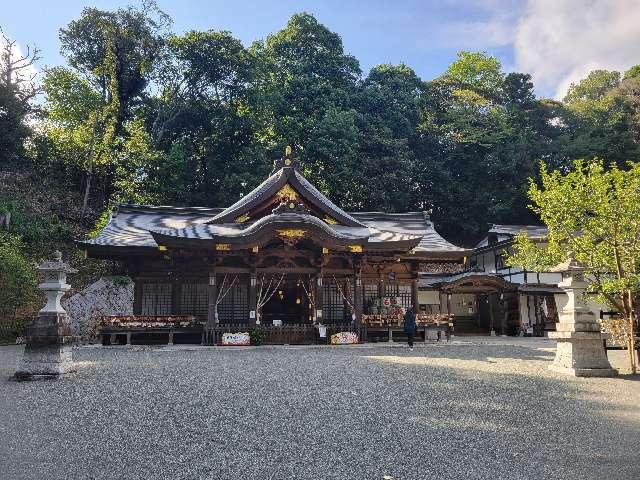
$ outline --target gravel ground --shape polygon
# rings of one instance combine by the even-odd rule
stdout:
[[[190,347],[79,347],[73,352],[80,369],[73,377],[61,380],[20,383],[8,380],[20,355],[21,347],[0,347],[0,412],[0,477],[4,479],[356,479],[626,479],[637,478],[640,467],[640,378],[580,379],[563,377],[545,370],[554,353],[551,341],[526,339],[485,341],[471,339],[444,345],[420,345],[412,352],[398,345],[370,345],[350,347],[264,347],[252,348]]]

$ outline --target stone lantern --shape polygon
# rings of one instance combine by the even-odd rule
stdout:
[[[585,293],[588,287],[588,283],[584,277],[585,267],[579,263],[570,255],[569,259],[551,270],[562,273],[562,281],[557,285],[563,290],[567,300],[565,305],[559,313],[559,323],[556,323],[556,332],[550,332],[548,337],[557,339],[556,357],[548,369],[553,371],[570,375],[584,377],[609,377],[617,375],[617,370],[612,368],[607,358],[604,346],[605,334],[601,333],[601,327],[594,314],[588,307],[585,300]]]
[[[66,283],[66,275],[78,272],[62,261],[62,256],[60,252],[56,251],[52,260],[45,262],[35,269],[43,274],[44,280],[38,287],[47,295],[47,303],[38,313],[28,330],[25,347],[22,359],[14,376],[21,381],[36,378],[56,378],[62,375],[75,371],[72,360],[71,347],[72,338],[68,315],[62,307],[60,301],[64,294],[70,289],[70,285]]]

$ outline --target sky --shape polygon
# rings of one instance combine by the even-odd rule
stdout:
[[[484,51],[499,58],[505,71],[517,71],[532,74],[538,96],[562,98],[570,84],[582,78],[593,69],[610,69],[623,71],[640,62],[640,0],[344,0],[180,0],[157,0],[159,7],[173,18],[173,32],[180,33],[190,30],[229,30],[246,45],[282,28],[292,14],[304,11],[313,14],[322,24],[341,35],[346,51],[358,59],[365,74],[372,66],[383,63],[405,63],[426,80],[439,76],[455,58],[459,50]],[[16,40],[23,51],[27,45],[35,45],[43,51],[38,69],[65,63],[59,52],[58,29],[79,16],[83,7],[92,6],[102,9],[114,9],[131,4],[137,4],[137,0],[0,0],[0,25],[5,35]]]

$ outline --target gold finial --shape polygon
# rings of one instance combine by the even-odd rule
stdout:
[[[285,156],[287,157],[291,156],[292,150],[291,146],[286,146],[285,149]]]

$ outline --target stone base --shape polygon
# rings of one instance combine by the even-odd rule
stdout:
[[[603,342],[606,337],[599,332],[589,331],[562,331],[552,332],[548,336],[557,340],[555,359],[549,369],[556,372],[581,377],[609,377],[617,375],[617,371],[611,367],[607,357]]]
[[[547,368],[551,371],[563,374],[578,377],[614,377],[618,375],[618,371],[612,368],[583,368],[565,367],[561,365],[557,365],[554,363]]]
[[[21,361],[14,376],[18,380],[53,379],[76,371],[72,359],[71,345],[32,346],[26,344]]]

